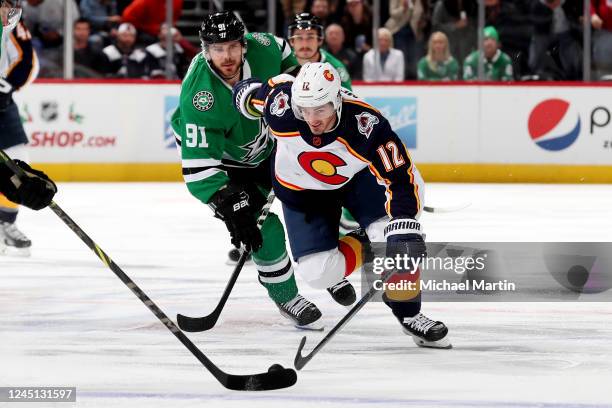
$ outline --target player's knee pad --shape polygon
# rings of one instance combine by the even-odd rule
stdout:
[[[371,242],[385,242],[386,240],[384,236],[384,229],[389,221],[389,217],[384,217],[380,219],[373,222],[368,226],[366,228],[366,232]]]
[[[312,287],[320,289],[325,289],[341,281],[344,277],[346,266],[345,256],[336,248],[304,256],[298,260],[296,270],[299,276],[307,282]]]

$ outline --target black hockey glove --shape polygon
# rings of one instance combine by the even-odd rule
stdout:
[[[263,241],[262,235],[257,225],[256,217],[263,204],[259,198],[264,196],[257,191],[247,191],[241,186],[228,184],[228,186],[214,194],[209,203],[215,212],[215,216],[224,221],[231,237],[231,242],[237,249],[243,244],[246,250],[255,252],[261,248]]]
[[[19,177],[14,174],[4,163],[0,164],[0,177],[4,181],[0,184],[3,188],[2,193],[11,201],[17,204],[21,204],[34,210],[39,210],[49,205],[57,191],[55,183],[49,179],[47,175],[41,171],[33,169],[26,163],[15,159],[15,163],[25,172],[25,176]]]
[[[421,226],[419,222],[412,218],[406,217],[395,217],[389,221],[384,231],[384,235],[387,243],[386,256],[391,257],[398,255],[402,256],[406,255],[411,258],[427,257],[426,247],[421,230]]]
[[[262,85],[262,81],[256,78],[249,78],[240,81],[233,86],[232,93],[232,99],[237,110],[244,116],[249,119],[255,120],[260,118],[264,115],[251,105],[252,98]]]

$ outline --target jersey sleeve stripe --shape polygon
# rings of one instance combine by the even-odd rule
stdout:
[[[355,104],[360,106],[365,107],[374,111],[380,114],[380,111],[374,107],[370,105],[365,102],[356,100],[347,99],[343,99],[343,101],[348,103]]]
[[[183,159],[182,162],[182,167],[185,168],[195,168],[215,166],[221,165],[221,160],[213,159],[207,158],[209,159]]]
[[[183,176],[186,183],[191,183],[201,181],[215,175],[219,173],[224,173],[227,177],[227,173],[225,171],[215,168],[211,168],[206,170],[192,174],[188,174]]]
[[[277,175],[275,175],[276,178],[279,183],[285,187],[289,189],[297,191],[301,191],[305,189],[295,185],[290,183],[283,180]]]
[[[293,137],[300,136],[300,134],[298,131],[290,132],[278,132],[270,128],[272,134],[278,137]]]

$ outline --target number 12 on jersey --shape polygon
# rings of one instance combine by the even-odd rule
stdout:
[[[394,168],[398,168],[404,164],[405,164],[405,160],[400,153],[399,149],[394,142],[389,142],[384,146],[380,145],[376,150],[379,155],[384,166],[386,171],[389,172],[393,170]],[[392,155],[393,164],[392,164],[389,156],[386,150],[388,150]]]
[[[207,148],[208,146],[206,139],[205,127],[201,126],[199,127],[194,124],[186,124],[186,136],[187,138],[186,143],[187,147],[192,147]],[[201,141],[198,140],[201,135]]]

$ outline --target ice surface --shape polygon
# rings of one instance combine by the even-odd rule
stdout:
[[[49,209],[38,213],[23,210],[18,224],[35,242],[31,259],[0,257],[0,386],[77,386],[77,407],[302,407],[394,406],[439,407],[612,407],[612,303],[425,303],[423,312],[449,325],[454,350],[417,349],[382,304],[370,304],[299,373],[298,384],[287,390],[258,393],[227,392],[174,337]],[[172,319],[177,312],[199,316],[212,310],[233,267],[224,264],[230,241],[223,225],[180,184],[61,184],[56,201]],[[448,206],[469,201],[473,205],[456,213],[423,215],[428,241],[612,241],[612,190],[611,186],[537,185],[428,184],[427,205]],[[254,266],[248,266],[243,272],[216,328],[209,332],[188,335],[221,368],[233,374],[263,372],[274,362],[290,368],[300,339],[305,334],[286,324],[257,282]],[[327,294],[300,285],[301,291],[321,308],[328,328],[345,313],[345,309],[333,303]],[[308,333],[307,353],[321,337],[321,333]],[[41,407],[49,404],[0,404],[0,406]]]

